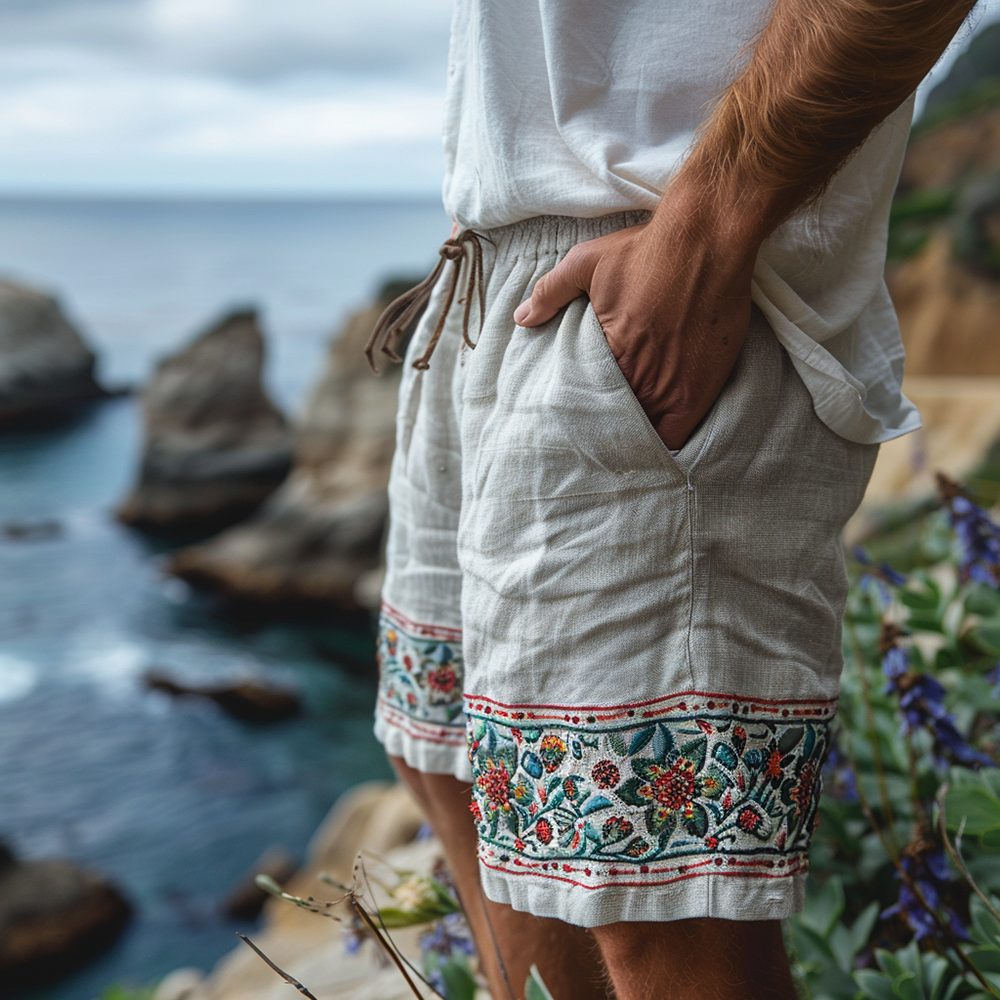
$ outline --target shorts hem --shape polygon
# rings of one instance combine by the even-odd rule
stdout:
[[[627,883],[597,889],[549,878],[543,884],[535,876],[494,870],[481,860],[480,875],[485,895],[494,902],[510,905],[513,909],[583,927],[594,927],[621,922],[653,921],[658,922],[698,918],[713,918],[746,921],[783,920],[803,910],[805,898],[806,870],[778,876],[758,876],[711,874],[688,874],[667,882]]]
[[[432,741],[425,736],[411,734],[397,724],[388,720],[380,714],[375,720],[374,733],[388,755],[401,758],[411,767],[420,772],[430,774],[449,774],[460,780],[471,782],[472,776],[463,729],[461,735],[442,733],[437,741]]]

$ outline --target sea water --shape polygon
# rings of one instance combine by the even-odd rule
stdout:
[[[330,627],[244,624],[220,616],[211,603],[162,573],[163,548],[116,524],[112,513],[134,476],[142,440],[134,397],[96,405],[71,424],[42,431],[0,434],[0,524],[51,525],[32,537],[0,538],[0,835],[21,857],[66,857],[112,876],[136,906],[136,917],[115,949],[63,983],[30,995],[38,1000],[92,1000],[110,983],[150,983],[178,966],[209,967],[237,942],[237,926],[220,916],[219,901],[268,846],[281,845],[302,857],[309,835],[349,783],[389,775],[370,728],[374,688],[363,639]],[[268,345],[266,383],[279,405],[294,415],[321,370],[329,336],[349,309],[364,302],[384,277],[425,273],[450,226],[437,203],[36,201],[0,201],[0,275],[52,290],[100,356],[99,375],[106,385],[140,385],[162,355],[178,348],[229,307],[259,307]],[[170,698],[143,688],[142,674],[154,667],[198,684],[250,675],[303,693],[304,716],[272,726],[251,726],[226,717],[209,701]]]

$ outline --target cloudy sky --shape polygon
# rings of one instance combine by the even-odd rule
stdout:
[[[0,192],[304,194],[434,194],[439,191],[442,167],[439,137],[451,0],[0,0]],[[981,21],[997,19],[1000,0],[989,0]]]

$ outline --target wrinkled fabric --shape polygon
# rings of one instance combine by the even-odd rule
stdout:
[[[545,214],[592,218],[623,210],[652,209],[686,154],[715,97],[731,82],[769,16],[772,0],[646,0],[624,4],[596,4],[587,0],[457,0],[453,23],[444,134],[446,165],[443,204],[461,227],[490,228]],[[884,442],[921,426],[916,409],[901,393],[904,354],[894,311],[883,277],[889,211],[907,139],[913,107],[911,98],[889,117],[833,180],[823,197],[790,218],[763,245],[754,275],[753,298],[791,358],[822,420],[840,435],[861,443]]]
[[[460,310],[450,313],[428,371],[404,367],[390,493],[391,512],[380,636],[381,676],[375,731],[388,750],[418,769],[472,781],[485,892],[515,908],[584,925],[701,916],[779,919],[800,908],[819,776],[842,670],[841,625],[848,584],[839,534],[863,496],[879,447],[849,442],[822,422],[790,357],[759,310],[733,372],[713,409],[676,456],[659,439],[619,369],[588,300],[577,299],[541,328],[515,327],[512,310],[572,245],[637,221],[627,213],[589,220],[543,217],[485,232],[485,321],[474,351],[463,345]],[[438,290],[408,349],[407,360],[421,356],[443,304]]]

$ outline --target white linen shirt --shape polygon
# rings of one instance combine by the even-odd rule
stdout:
[[[730,83],[770,13],[772,0],[457,0],[453,19],[444,133],[446,164],[444,207],[460,227],[493,228],[543,214],[591,217],[632,209],[654,209],[672,173],[679,167],[715,97]],[[896,316],[883,278],[888,217],[912,115],[912,97],[887,119],[836,176],[821,199],[791,216],[762,246],[753,275],[752,294],[809,390],[818,416],[837,433],[860,444],[886,441],[920,427],[919,414],[901,392],[904,354]]]

